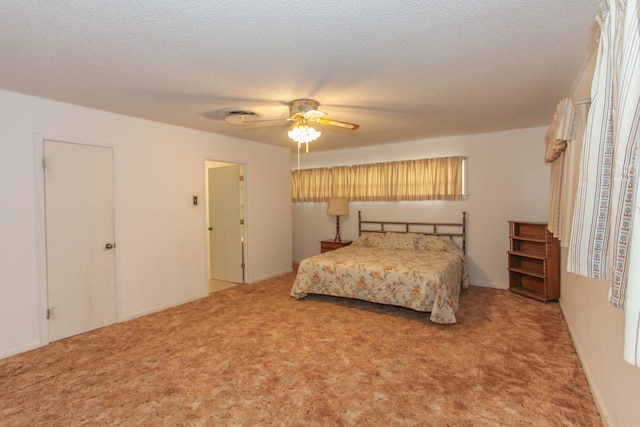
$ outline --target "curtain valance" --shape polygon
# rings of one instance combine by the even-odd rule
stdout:
[[[550,126],[545,138],[546,143],[545,162],[552,162],[559,157],[561,153],[567,148],[567,142],[574,139],[576,127],[576,111],[575,106],[572,100],[568,98],[564,98],[558,104]]]

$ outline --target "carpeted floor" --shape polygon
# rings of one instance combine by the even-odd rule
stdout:
[[[444,326],[429,322],[428,315],[411,310],[316,295],[297,301],[289,296],[293,273],[257,284],[239,286],[211,294],[208,298],[71,338],[0,361],[0,426],[146,425],[225,426],[297,425],[314,426],[352,425],[409,426],[602,426],[601,421],[571,342],[558,305],[529,300],[507,291],[474,287],[463,292],[457,324]]]

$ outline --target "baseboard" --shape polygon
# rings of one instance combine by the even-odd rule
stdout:
[[[36,349],[42,347],[47,344],[40,341],[36,341],[26,345],[14,348],[0,353],[0,360],[25,352]]]
[[[129,315],[123,316],[123,318],[118,321],[118,323],[123,322],[154,313],[175,307],[188,303],[202,299],[208,297],[208,293],[207,295],[190,298],[178,301],[174,303],[170,303],[133,313]]]
[[[249,282],[246,283],[250,284],[253,284],[276,277],[286,274],[288,274],[294,271],[293,268],[279,272],[256,278]]]
[[[471,281],[471,285],[475,286],[482,287],[497,289],[508,289],[508,285],[506,284],[500,284],[481,282],[475,281]]]
[[[569,333],[573,346],[585,376],[593,397],[594,402],[600,414],[601,419],[605,427],[610,427],[610,415],[603,403],[601,396],[597,387],[592,383],[591,378],[595,378],[588,365],[584,363],[583,353],[579,345],[576,345],[576,341],[574,339],[574,329],[572,325],[564,314],[564,308],[562,304],[562,299],[560,299],[559,306]]]

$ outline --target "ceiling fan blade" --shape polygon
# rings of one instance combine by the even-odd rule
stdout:
[[[359,125],[346,122],[338,121],[330,119],[322,118],[320,118],[315,120],[316,122],[320,124],[338,127],[345,129],[352,130],[357,130],[359,127]]]
[[[251,115],[234,114],[228,116],[224,119],[227,123],[235,125],[243,125],[259,123],[279,121],[285,121],[292,120],[289,118],[267,119],[259,119],[257,120]]]

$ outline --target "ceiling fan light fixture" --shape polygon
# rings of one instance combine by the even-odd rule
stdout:
[[[309,124],[310,123],[336,127],[354,131],[358,129],[359,125],[357,124],[334,120],[325,117],[327,113],[318,110],[319,103],[314,100],[305,98],[292,101],[289,104],[289,116],[285,118],[275,119],[260,119],[261,114],[256,110],[244,108],[227,108],[217,111],[217,117],[222,118],[228,123],[234,125],[248,125],[258,123],[281,121],[286,121],[293,122],[293,125],[288,132],[288,137],[298,144],[298,150],[301,144],[305,144],[308,153],[309,143],[319,138],[322,134]]]
[[[299,144],[308,143],[313,141],[321,136],[321,132],[317,131],[316,129],[305,124],[296,123],[288,133],[289,138]]]

